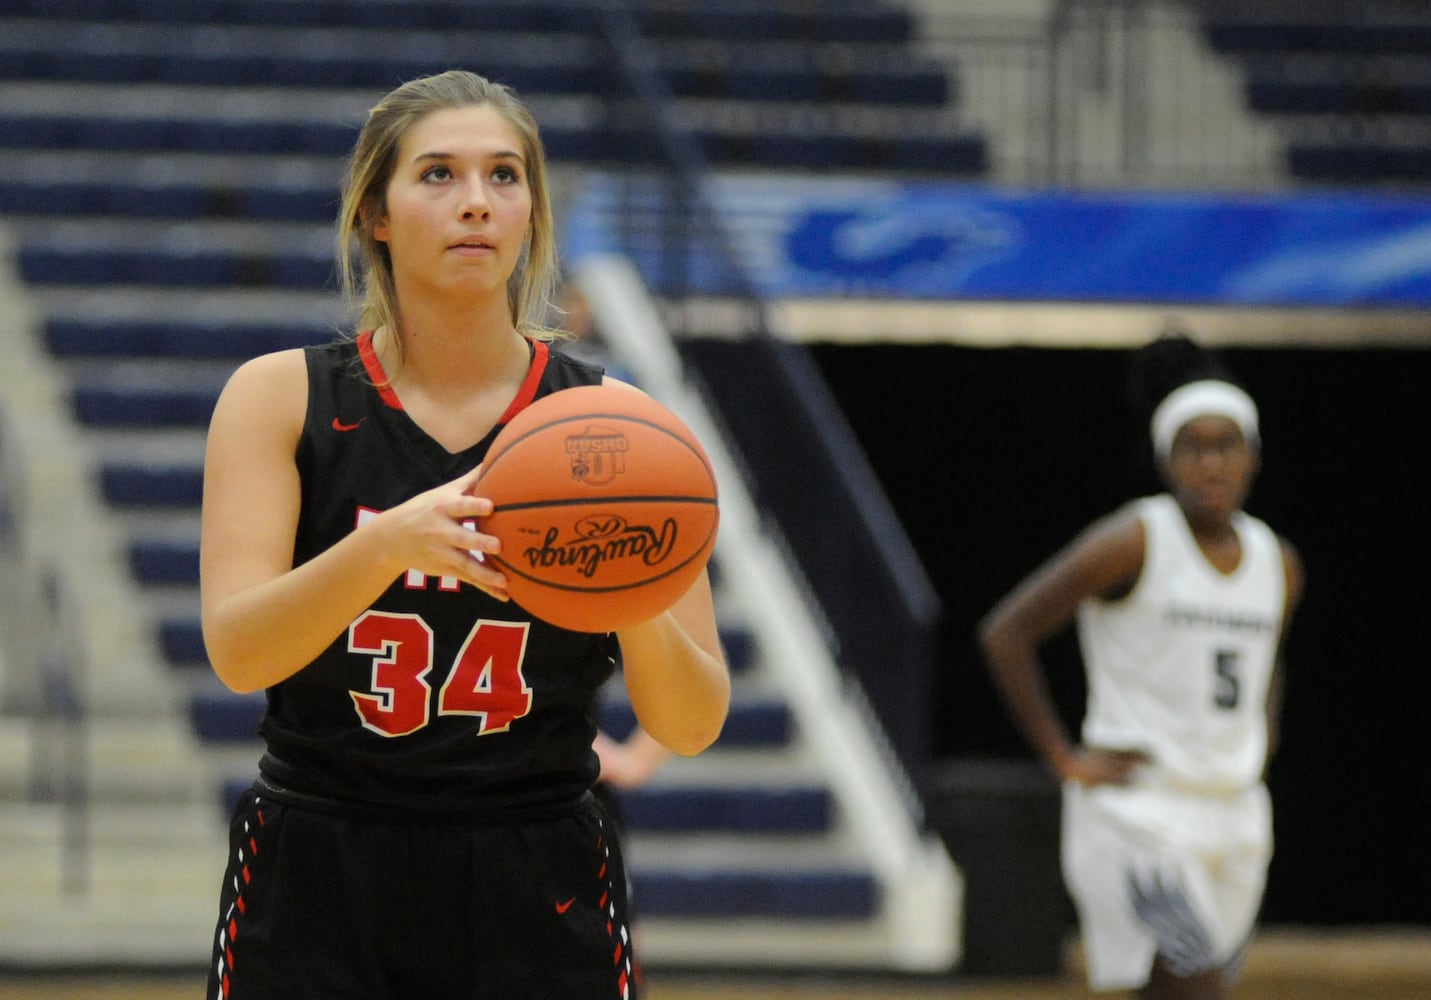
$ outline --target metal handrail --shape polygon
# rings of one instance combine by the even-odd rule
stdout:
[[[930,758],[934,646],[941,608],[932,584],[862,449],[805,347],[773,336],[763,295],[740,261],[707,196],[704,185],[712,170],[698,142],[675,121],[673,97],[653,68],[657,62],[625,3],[595,5],[596,25],[614,72],[608,100],[611,121],[622,129],[614,147],[644,154],[642,165],[655,176],[630,187],[633,208],[618,215],[633,219],[636,192],[670,192],[660,205],[661,265],[647,279],[669,302],[679,302],[691,291],[690,269],[697,260],[718,267],[722,299],[735,307],[742,338],[715,351],[690,336],[677,339],[682,358],[708,397],[751,474],[753,498],[778,526],[828,627],[830,641],[849,680],[861,687],[899,760],[912,778],[921,779]]]
[[[67,896],[82,897],[90,888],[90,808],[91,798],[86,704],[83,695],[83,653],[76,649],[76,623],[81,612],[59,567],[26,553],[22,528],[25,469],[0,419],[0,572],[6,576],[0,594],[5,603],[0,639],[6,642],[1,654],[15,661],[10,665],[19,676],[0,691],[4,710],[21,712],[33,722],[34,745],[26,793],[28,800],[59,807],[61,889]]]

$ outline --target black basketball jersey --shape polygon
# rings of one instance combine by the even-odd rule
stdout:
[[[599,766],[593,750],[596,692],[613,673],[619,653],[614,635],[574,633],[535,619],[514,602],[502,603],[469,585],[410,571],[398,579],[311,664],[267,691],[268,707],[260,731],[268,747],[259,768],[268,784],[300,794],[366,806],[496,816],[572,802],[594,783]],[[533,341],[531,371],[510,407],[487,437],[462,453],[450,453],[413,423],[388,385],[366,333],[355,340],[306,349],[309,389],[307,414],[296,457],[303,487],[294,565],[329,548],[364,520],[468,471],[480,463],[500,427],[536,398],[573,386],[600,383],[603,371]]]

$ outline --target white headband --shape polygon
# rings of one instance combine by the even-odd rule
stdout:
[[[1185,384],[1169,393],[1155,410],[1151,422],[1151,437],[1158,457],[1166,457],[1171,453],[1173,442],[1178,432],[1191,420],[1205,416],[1225,417],[1238,425],[1247,443],[1254,447],[1259,440],[1257,407],[1249,395],[1237,387],[1222,380],[1203,380]]]

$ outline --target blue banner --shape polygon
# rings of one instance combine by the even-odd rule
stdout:
[[[1431,307],[1431,198],[1350,192],[1247,195],[1022,191],[954,184],[759,176],[723,176],[710,181],[707,193],[735,256],[756,288],[773,298],[839,296],[996,301],[1072,301],[1260,306]],[[622,249],[634,256],[653,284],[667,287],[677,273],[691,291],[718,293],[731,290],[708,240],[695,236],[688,257],[673,262],[657,188],[624,178],[597,177],[570,207],[564,252],[571,259],[590,251]]]

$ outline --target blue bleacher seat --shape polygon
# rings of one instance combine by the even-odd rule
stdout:
[[[981,139],[973,136],[960,138],[929,138],[910,136],[895,140],[889,145],[887,155],[891,169],[952,176],[976,177],[984,175],[989,168],[987,146]]]
[[[699,785],[665,786],[650,785],[637,789],[622,789],[618,795],[624,817],[630,826],[653,831],[705,830],[732,833],[819,833],[828,830],[833,814],[830,791],[822,786],[782,786],[769,788],[746,785],[728,787]]]
[[[186,539],[139,539],[131,542],[128,548],[129,562],[132,574],[138,582],[144,585],[165,586],[178,584],[197,585],[199,581],[199,555],[197,542]]]
[[[240,695],[224,689],[193,694],[190,703],[190,716],[195,732],[201,740],[211,743],[240,743],[251,742],[257,738],[257,728],[266,704],[264,694]]]
[[[151,187],[142,187],[120,181],[108,183],[73,183],[60,180],[41,184],[0,179],[0,213],[24,215],[101,215],[167,218],[191,218],[204,216],[207,193],[201,188],[177,184]]]
[[[180,616],[162,619],[158,627],[158,638],[167,662],[177,668],[208,667],[207,651],[203,641],[201,622],[197,617]]]
[[[1424,80],[1366,81],[1330,78],[1306,80],[1250,78],[1247,85],[1248,105],[1255,111],[1274,114],[1393,115],[1431,115],[1431,84]]]
[[[212,288],[270,286],[293,289],[337,289],[332,257],[289,253],[253,254],[225,250],[180,252],[141,248],[103,249],[92,247],[57,248],[32,246],[21,248],[19,260],[21,274],[29,284],[150,285],[183,288]]]
[[[458,0],[150,0],[140,5],[121,0],[67,0],[62,5],[45,0],[8,0],[7,12],[14,16],[36,16],[57,19],[187,25],[266,25],[290,27],[354,26],[405,29],[428,28],[432,29],[481,28],[492,30],[554,30],[576,26],[580,7],[560,0],[489,0],[477,5]]]
[[[1431,179],[1431,139],[1423,125],[1431,115],[1431,85],[1427,81],[1427,66],[1431,64],[1431,10],[1419,4],[1387,3],[1329,7],[1286,5],[1269,8],[1252,5],[1240,10],[1219,6],[1203,10],[1203,29],[1212,49],[1240,60],[1245,70],[1247,106],[1256,114],[1287,117],[1293,123],[1286,152],[1287,170],[1293,177],[1321,183],[1420,183]]]
[[[777,748],[787,745],[791,737],[793,723],[788,706],[783,701],[747,701],[737,700],[732,705],[718,742],[722,748]],[[598,722],[602,730],[618,740],[625,739],[635,726],[635,717],[630,705],[623,700],[616,699],[602,704]]]
[[[328,342],[337,334],[323,325],[251,324],[206,324],[200,319],[191,324],[179,322],[94,320],[52,317],[45,322],[44,335],[50,353],[62,358],[97,357],[244,359],[268,352]]]
[[[1297,52],[1355,54],[1431,54],[1431,19],[1424,8],[1417,14],[1408,13],[1409,7],[1377,9],[1375,4],[1320,15],[1314,5],[1300,12],[1300,18],[1283,12],[1281,16],[1266,16],[1252,4],[1239,14],[1223,11],[1204,14],[1204,31],[1212,47],[1221,52],[1248,55]]]
[[[118,428],[151,427],[187,427],[199,429],[207,426],[219,393],[218,387],[136,387],[88,386],[76,386],[72,394],[72,402],[77,420],[84,425]]]
[[[1307,179],[1331,182],[1354,183],[1421,181],[1431,180],[1431,145],[1424,147],[1409,146],[1401,147],[1369,141],[1345,141],[1324,143],[1299,141],[1289,144],[1288,155],[1289,167],[1295,175]]]
[[[118,507],[164,507],[193,508],[202,501],[202,469],[196,465],[155,465],[110,461],[102,464],[100,470],[101,490],[107,502]]]
[[[783,7],[756,0],[711,0],[702,4],[677,5],[638,0],[632,7],[641,33],[655,37],[685,36],[705,39],[740,42],[752,39],[816,42],[848,42],[906,44],[914,38],[915,22],[909,11],[876,3],[825,2],[814,8]]]

